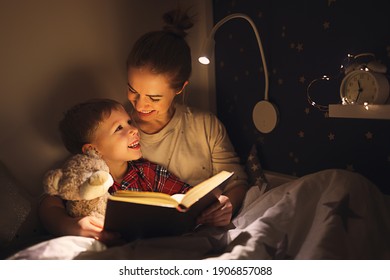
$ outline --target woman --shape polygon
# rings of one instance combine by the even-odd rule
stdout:
[[[176,103],[176,98],[184,93],[191,73],[191,56],[190,49],[185,39],[186,31],[193,26],[191,19],[185,13],[175,10],[165,14],[163,18],[166,24],[163,30],[150,32],[140,37],[129,54],[127,62],[128,72],[128,98],[133,107],[131,114],[140,133],[142,150],[144,158],[164,166],[171,172],[190,185],[194,185],[208,178],[222,170],[235,171],[235,177],[226,187],[218,202],[206,210],[198,219],[198,223],[220,226],[228,225],[234,213],[238,211],[244,198],[248,186],[246,175],[232,146],[224,127],[216,117],[209,113],[201,112]],[[90,216],[79,219],[71,218],[66,215],[62,202],[58,199],[53,197],[47,197],[41,202],[40,215],[43,223],[50,232],[56,235],[73,234],[93,237],[105,241],[115,237],[112,233],[102,231],[102,225]]]

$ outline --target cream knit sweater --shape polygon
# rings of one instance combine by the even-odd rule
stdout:
[[[155,134],[147,134],[140,131],[141,143],[141,148],[143,153],[143,157],[151,161],[166,167],[171,172],[188,184],[195,185],[217,173],[222,170],[232,171],[236,172],[232,181],[226,186],[225,190],[233,187],[237,185],[243,185],[248,186],[247,180],[247,176],[231,143],[224,126],[213,114],[203,112],[178,104],[177,103],[175,113],[172,119],[162,130]]]

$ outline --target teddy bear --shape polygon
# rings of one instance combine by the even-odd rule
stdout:
[[[114,181],[109,172],[109,168],[105,162],[95,150],[91,149],[84,154],[77,154],[72,156],[63,164],[61,168],[50,170],[45,174],[43,182],[44,189],[47,194],[58,196],[66,201],[66,209],[68,214],[73,217],[94,216],[102,220],[104,220],[108,194],[108,189],[113,185]]]

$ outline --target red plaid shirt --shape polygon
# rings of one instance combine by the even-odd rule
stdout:
[[[186,193],[191,187],[191,186],[181,181],[174,175],[169,172],[166,168],[143,159],[128,162],[128,171],[121,183],[114,182],[113,186],[109,190],[110,194],[118,190],[142,191],[159,192],[165,193],[170,195],[178,193]]]

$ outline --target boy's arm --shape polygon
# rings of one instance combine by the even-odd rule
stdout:
[[[42,199],[39,205],[39,216],[43,224],[47,231],[56,236],[59,236],[71,234],[76,235],[77,229],[77,222],[74,222],[75,219],[69,216],[66,211],[63,201],[59,198],[54,196],[45,195]]]
[[[91,237],[106,243],[109,243],[119,238],[119,235],[115,233],[104,231],[102,222],[94,217],[90,216],[74,218],[68,215],[62,200],[58,197],[46,195],[43,198],[39,206],[39,215],[42,222],[47,231],[56,236],[71,235],[76,235],[80,236]]]

